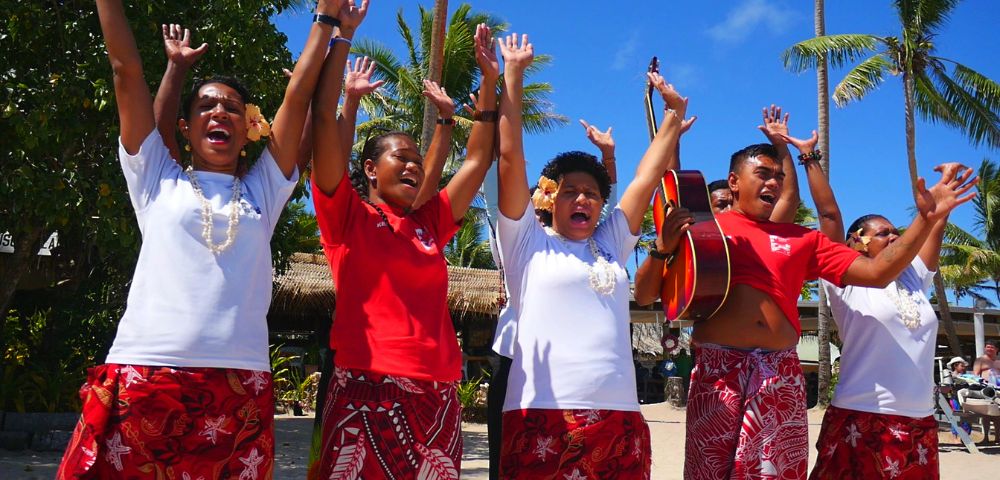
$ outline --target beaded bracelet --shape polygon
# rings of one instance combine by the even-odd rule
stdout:
[[[455,125],[455,121],[454,118],[438,118],[436,121],[437,124],[442,125],[451,126]]]
[[[813,150],[813,151],[801,154],[798,157],[800,165],[804,165],[810,161],[818,161],[822,159],[822,152],[819,150]]]
[[[498,118],[498,110],[492,110],[482,111],[476,110],[473,114],[473,121],[493,122],[497,122]]]

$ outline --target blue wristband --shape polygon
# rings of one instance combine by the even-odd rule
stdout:
[[[349,48],[353,45],[352,44],[351,40],[341,37],[337,36],[332,38],[331,39],[328,46],[332,48],[338,42],[342,42],[347,44]]]

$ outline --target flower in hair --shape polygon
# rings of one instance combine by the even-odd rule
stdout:
[[[266,137],[270,135],[270,125],[262,114],[259,107],[254,104],[246,104],[246,108],[247,138],[251,141],[257,142],[262,137]]]
[[[858,231],[852,233],[852,237],[855,237],[855,242],[853,245],[854,249],[860,252],[868,252],[868,246],[871,241],[872,237],[870,236],[862,236],[861,234],[863,231],[863,227],[856,230]]]
[[[558,184],[554,181],[542,175],[538,181],[537,187],[532,197],[532,200],[535,210],[542,211],[551,211],[554,205],[555,198],[558,188]]]

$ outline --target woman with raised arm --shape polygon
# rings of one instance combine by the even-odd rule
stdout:
[[[852,286],[840,287],[822,280],[843,345],[841,351],[839,380],[830,406],[825,413],[817,445],[817,460],[810,479],[874,478],[935,479],[940,477],[938,458],[938,422],[933,418],[934,364],[938,319],[926,295],[938,265],[942,239],[947,220],[946,216],[936,221],[917,255],[900,275],[884,288]],[[861,216],[845,231],[839,208],[829,183],[818,162],[821,153],[815,150],[816,136],[806,140],[785,136],[800,152],[800,162],[804,167],[820,220],[820,230],[832,239],[841,240],[868,258],[874,257],[901,237],[897,229],[884,216],[872,214]],[[948,163],[934,169],[960,184],[972,175],[972,170],[956,163]]]
[[[363,181],[352,186],[345,143],[347,126],[336,124],[336,108],[347,51],[335,50],[326,62],[313,106],[314,144],[313,195],[322,242],[337,290],[337,315],[331,331],[331,348],[336,351],[335,369],[325,401],[321,456],[309,475],[325,479],[340,471],[366,478],[458,477],[462,451],[457,383],[461,377],[461,353],[447,308],[447,269],[442,253],[473,200],[491,163],[496,107],[495,87],[499,74],[489,29],[479,24],[475,36],[477,62],[483,75],[474,122],[467,146],[466,161],[445,188],[418,205],[423,187],[431,188],[418,147],[410,136],[397,132],[379,135],[366,141],[361,154]],[[451,128],[454,105],[439,109],[439,128]],[[447,140],[439,148],[447,152]]]
[[[266,321],[272,277],[269,241],[276,222],[297,180],[295,160],[306,113],[318,78],[327,42],[341,13],[341,0],[320,0],[314,24],[270,133],[270,141],[260,159],[241,177],[238,173],[244,144],[264,131],[246,90],[233,78],[217,77],[197,83],[184,107],[181,130],[191,149],[191,168],[181,170],[156,130],[152,97],[144,78],[141,59],[122,6],[119,0],[98,0],[97,8],[113,72],[121,131],[119,156],[143,239],[126,309],[105,364],[92,369],[82,390],[83,415],[66,450],[56,478],[220,478],[224,477],[269,478],[273,465],[273,409]]]
[[[600,222],[601,212],[610,190],[607,171],[594,156],[581,152],[561,153],[544,167],[533,201],[530,197],[522,141],[523,73],[533,60],[533,48],[526,37],[511,35],[502,40],[506,87],[501,99],[499,185],[499,244],[513,308],[517,310],[517,333],[504,408],[501,478],[591,478],[644,479],[650,477],[650,433],[639,411],[629,333],[628,280],[623,266],[636,241],[643,216],[678,139],[687,103],[656,74],[650,78],[667,98],[668,109],[662,126],[618,205]],[[535,209],[550,211],[551,220],[545,228],[536,220]]]

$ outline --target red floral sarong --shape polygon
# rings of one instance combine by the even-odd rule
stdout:
[[[335,366],[323,411],[322,448],[318,462],[310,467],[308,478],[349,480],[386,478],[395,479],[430,478],[446,480],[458,478],[462,454],[461,413],[455,382],[423,381],[353,369],[346,369]]]
[[[612,479],[624,480],[635,479],[646,480],[650,478],[651,460],[651,449],[649,429],[641,413],[636,411],[590,410],[525,409],[503,412],[500,479],[533,479],[583,480]]]
[[[826,411],[817,445],[818,458],[809,478],[813,480],[854,478],[873,479],[940,479],[938,456],[938,422],[931,416],[920,418],[863,412],[830,406]]]
[[[87,381],[80,390],[83,412],[57,471],[57,479],[89,479],[160,478],[184,480],[213,479],[266,480],[272,478],[274,452],[273,421],[273,396],[270,372],[214,368],[180,368],[106,364],[89,369]]]
[[[777,352],[747,351],[703,344],[696,351],[696,364],[692,373],[688,401],[684,478],[704,480],[757,478],[776,479],[805,479],[808,467],[808,432],[806,409],[805,382],[796,352],[792,349]]]

